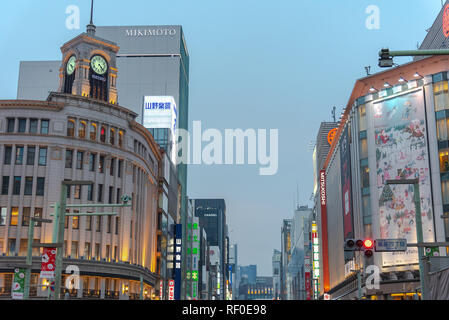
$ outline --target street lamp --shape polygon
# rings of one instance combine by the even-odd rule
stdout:
[[[405,185],[414,185],[414,195],[416,227],[417,240],[418,254],[419,266],[420,280],[423,300],[428,300],[428,295],[424,272],[424,264],[423,260],[424,254],[424,249],[422,245],[423,241],[422,221],[421,212],[421,208],[419,186],[419,178],[415,179],[405,179],[391,180],[387,180],[384,189],[385,193],[391,194],[391,188],[388,192],[389,187],[387,188],[388,185],[400,184]],[[384,191],[382,195],[384,197]]]

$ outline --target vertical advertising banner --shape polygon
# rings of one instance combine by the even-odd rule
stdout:
[[[168,285],[169,291],[168,296],[168,300],[175,300],[175,281],[170,279],[169,281],[168,279]]]
[[[374,128],[376,148],[377,192],[379,204],[379,238],[387,238],[391,239],[404,238],[410,243],[416,243],[417,239],[416,235],[414,194],[413,185],[389,185],[384,189],[387,180],[406,179],[419,179],[419,184],[421,200],[423,238],[424,242],[434,242],[433,217],[427,139],[427,131],[425,118],[424,95],[422,90],[412,92],[374,103]],[[389,266],[414,263],[418,263],[417,248],[410,247],[406,252],[382,253],[383,266]]]
[[[311,300],[312,294],[312,290],[310,273],[311,269],[310,264],[310,257],[305,257],[305,263],[304,261],[305,269],[305,284],[306,300]]]
[[[19,268],[15,268],[14,273],[13,285],[12,290],[12,299],[23,299],[24,297],[25,283],[25,275],[26,269]]]
[[[55,277],[55,262],[56,248],[47,248],[43,247],[42,259],[40,277],[43,278],[51,279]]]
[[[181,260],[182,250],[182,224],[176,224],[175,239],[175,278],[174,299],[177,300],[181,300],[181,289],[182,281],[181,264],[182,258]]]
[[[351,159],[349,137],[349,131],[347,125],[342,134],[341,142],[340,146],[341,168],[341,175],[342,197],[342,203],[344,227],[344,239],[350,238],[354,237],[353,221],[352,206],[352,199],[351,176]]]

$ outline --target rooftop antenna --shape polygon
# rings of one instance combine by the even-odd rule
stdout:
[[[336,112],[335,114],[336,110],[336,108],[335,105],[332,109],[332,113],[331,111],[332,115],[333,118],[335,124],[336,121]]]
[[[93,23],[93,10],[94,2],[95,1],[91,0],[91,9],[90,22],[87,26],[87,34],[94,36],[95,34],[96,27]]]
[[[370,72],[371,66],[366,66],[365,69],[367,76],[371,75],[370,74]]]

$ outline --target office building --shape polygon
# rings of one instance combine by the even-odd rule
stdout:
[[[226,230],[226,207],[224,199],[194,199],[193,202],[194,213],[196,217],[199,217],[201,225],[204,227],[207,235],[207,240],[210,246],[215,246],[219,248],[220,258],[218,261],[219,265],[218,264],[219,273],[218,277],[220,281],[219,288],[220,295],[218,299],[225,299],[227,275],[227,246],[228,244]]]
[[[273,298],[277,300],[278,299],[280,298],[280,283],[281,263],[281,252],[278,250],[274,249],[272,259],[272,263],[273,283]]]

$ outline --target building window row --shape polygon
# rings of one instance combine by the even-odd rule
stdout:
[[[106,221],[105,225],[105,229],[107,233],[113,233],[117,236],[120,228],[120,217],[116,216],[109,215],[105,216],[91,215],[93,216],[85,216],[85,230],[88,231],[103,232],[103,222]],[[80,220],[82,217],[74,215],[75,216],[65,216],[65,228],[68,229],[71,219],[71,230],[80,230]],[[73,214],[79,213],[79,210],[73,210]],[[66,213],[71,213],[67,208]],[[91,228],[94,226],[94,229]]]
[[[104,143],[108,143],[112,145],[116,145],[121,148],[123,148],[124,136],[124,130],[110,126],[106,124],[102,124],[97,122],[91,122],[91,121],[73,118],[69,118],[67,121],[67,136],[72,137],[77,137],[81,139],[89,139],[92,141],[98,141]]]
[[[19,226],[19,207],[11,207],[10,211],[9,226]],[[31,207],[22,207],[22,215],[21,226],[29,226],[30,221],[31,217]],[[7,207],[0,207],[0,226],[5,226],[7,222]],[[42,216],[43,209],[35,207],[34,210],[33,217],[37,218],[41,218]],[[40,227],[42,222],[35,222],[35,227]]]
[[[82,186],[81,185],[67,186],[67,197],[69,200],[72,196],[72,189],[74,190],[73,195],[74,199],[81,199],[82,195],[82,189],[83,187],[87,188],[87,201],[103,202],[105,198],[104,191],[104,184],[97,184],[96,187],[92,185]],[[120,204],[121,202],[122,192],[121,188],[115,188],[112,186],[110,186],[107,198],[109,204]],[[96,189],[96,197],[94,197],[95,193],[94,189]]]
[[[46,166],[47,162],[47,147],[33,146],[31,145],[27,146],[27,153],[25,157],[25,146],[20,145],[16,145],[14,151],[14,157],[13,159],[13,146],[5,146],[4,157],[4,165],[11,165],[14,159],[14,164],[17,165],[34,165],[36,157],[36,152],[38,152],[37,163],[40,166]]]
[[[38,132],[41,134],[49,134],[49,119],[27,118],[7,118],[7,124],[6,128],[8,133],[33,133],[37,134]]]
[[[76,169],[83,170],[84,166],[84,162],[86,151],[76,151],[76,158],[75,157],[75,151],[71,149],[66,149],[65,158],[65,168],[73,168],[73,164],[75,159],[76,159]],[[90,172],[95,172],[97,167],[99,173],[105,173],[105,166],[106,156],[101,154],[99,156],[97,153],[89,152],[88,157],[88,168]],[[122,177],[123,172],[123,162],[124,160],[112,157],[110,160],[109,173],[112,176]],[[96,162],[98,157],[98,163]],[[117,168],[117,174],[115,169]]]
[[[2,176],[2,184],[1,195],[10,195],[10,182],[12,182],[12,195],[21,195],[22,181],[22,176],[14,176],[12,180],[10,176]],[[37,177],[36,182],[35,196],[44,196],[45,184],[45,177]],[[26,176],[24,183],[24,190],[23,195],[32,195],[33,186],[34,178]]]

